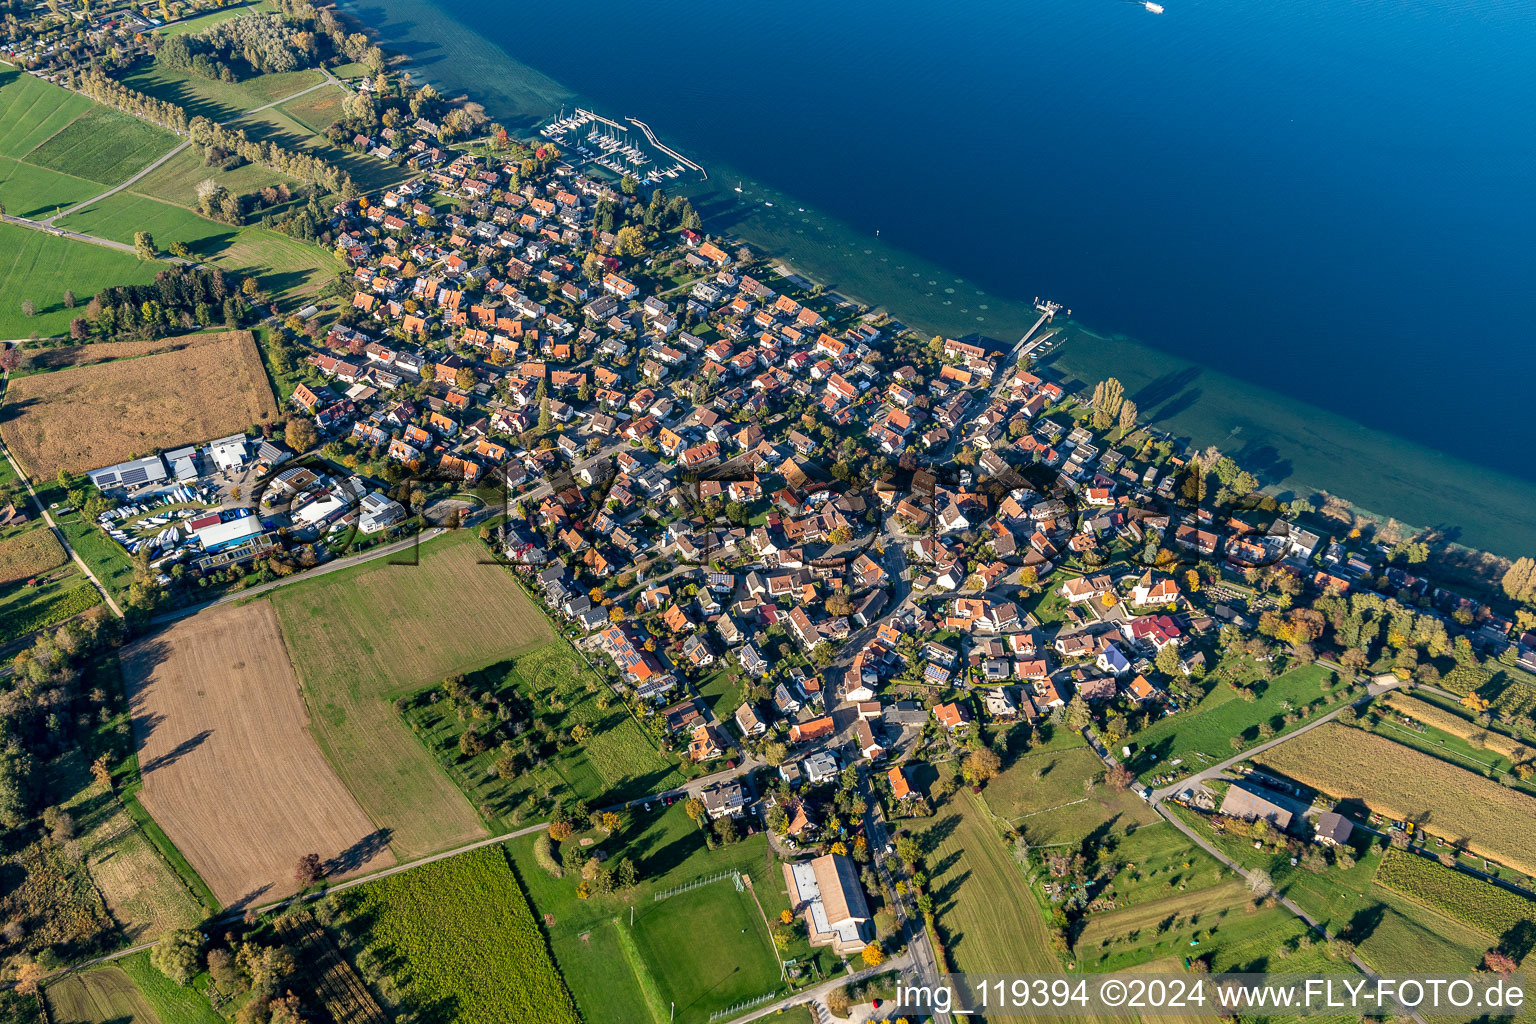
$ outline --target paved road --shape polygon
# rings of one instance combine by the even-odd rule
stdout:
[[[107,239],[55,227],[48,223],[6,214],[0,216],[0,222],[7,223],[47,233],[59,237],[84,242],[133,254],[135,250],[133,246]]]
[[[243,601],[284,586],[309,580],[410,549],[419,544],[423,544],[448,531],[444,528],[434,527],[400,541],[378,547],[357,555],[341,558],[287,577],[235,592],[213,600],[169,611],[153,618],[149,624],[156,625],[168,623],[216,606]]]
[[[126,180],[105,192],[79,203],[40,222],[47,227],[52,227],[55,221],[111,196],[135,183],[190,146],[190,141],[183,141],[171,150]]]
[[[1342,707],[1297,730],[1256,747],[1167,789],[1150,794],[1149,802],[1157,813],[1218,861],[1251,883],[1253,874],[1211,844],[1163,805],[1160,801],[1172,790],[1180,790],[1195,784],[1211,773],[1217,773],[1262,751],[1294,738],[1337,716]],[[1322,923],[1313,918],[1289,899],[1275,895],[1279,903],[1328,940],[1335,938]],[[1377,974],[1356,954],[1351,954],[1351,961],[1366,977],[1374,979]],[[1089,736],[1091,746],[1107,765],[1113,766],[1115,761],[1104,748]],[[1393,687],[1383,685],[1378,691],[1372,683],[1373,692],[1346,706],[1356,706]],[[1426,1024],[1423,1018],[1415,1013],[1410,1015],[1419,1024]]]
[[[1178,782],[1151,792],[1151,802],[1159,802],[1170,797],[1202,786],[1204,782],[1215,779],[1235,765],[1314,729],[1335,718],[1347,707],[1357,707],[1394,688],[1396,684],[1387,685],[1370,682],[1365,696],[1315,719],[1295,730],[1248,749],[1231,758],[1205,769]]]
[[[1156,811],[1205,851],[1246,880],[1251,880],[1251,873],[1206,841],[1185,823],[1161,806],[1157,806]],[[1277,896],[1279,904],[1304,921],[1327,940],[1332,940],[1337,936],[1329,932],[1325,926],[1305,912],[1290,899]],[[1356,954],[1351,954],[1351,962],[1368,978],[1374,980],[1377,976],[1367,963]],[[1426,1024],[1423,1017],[1415,1013],[1409,1015],[1419,1024]]]

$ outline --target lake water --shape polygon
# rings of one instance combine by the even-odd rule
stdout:
[[[1536,7],[1531,3],[1168,0],[1161,16],[1127,0],[990,0],[940,5],[901,0],[740,5],[688,0],[541,5],[440,0],[367,0],[345,4],[442,89],[469,93],[507,124],[525,127],[579,101],[613,117],[637,116],[711,172],[709,182],[688,187],[710,231],[738,234],[840,290],[929,330],[1015,340],[1031,322],[1037,294],[1073,307],[1058,364],[1087,382],[1113,372],[1156,425],[1233,453],[1283,490],[1326,490],[1412,524],[1454,526],[1463,542],[1511,555],[1536,550],[1536,460],[1529,398],[1536,375],[1529,299],[1536,276],[1536,204],[1529,179],[1536,164]]]

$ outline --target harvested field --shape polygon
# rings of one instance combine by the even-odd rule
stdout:
[[[1451,840],[1466,839],[1470,851],[1529,874],[1536,874],[1536,849],[1528,839],[1536,829],[1536,799],[1449,763],[1371,733],[1330,722],[1262,753],[1257,761],[1308,786],[1337,797],[1358,800],[1384,816],[1415,821],[1424,831]]]
[[[230,332],[199,346],[142,357],[22,377],[11,382],[0,418],[4,439],[27,473],[35,479],[51,478],[61,467],[76,473],[109,465],[162,448],[208,440],[275,419],[278,413],[253,337],[247,332]]]
[[[269,604],[218,607],[191,617],[126,649],[121,660],[131,703],[143,790],[139,799],[223,904],[240,906],[294,892],[293,869],[300,856],[318,852],[332,878],[392,865],[387,833],[375,829],[312,742],[302,699]]]
[[[1418,722],[1466,740],[1517,763],[1530,759],[1536,751],[1518,739],[1483,727],[1454,713],[1404,693],[1390,692],[1382,699],[1388,707]]]
[[[66,563],[66,555],[51,530],[38,526],[0,542],[0,585],[31,578]]]
[[[68,976],[47,986],[46,998],[51,1020],[57,1024],[160,1024],[160,1018],[129,977],[117,967],[105,967]]]
[[[303,687],[316,739],[352,793],[376,822],[391,829],[391,844],[402,857],[425,854],[486,833],[479,816],[392,706],[391,701],[442,681],[524,653],[553,639],[549,623],[503,567],[482,561],[485,550],[472,533],[461,532],[422,545],[418,564],[398,565],[382,560],[281,589],[270,598]]]

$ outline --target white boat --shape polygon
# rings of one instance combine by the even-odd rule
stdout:
[[[765,201],[764,204],[767,207],[772,207],[775,205],[771,202]]]
[[[743,190],[739,181],[738,184],[733,190],[737,193],[742,193]]]
[[[1160,4],[1153,1],[1155,0],[1147,0],[1144,4],[1145,8],[1150,12],[1156,14],[1160,14],[1164,13],[1164,7]]]

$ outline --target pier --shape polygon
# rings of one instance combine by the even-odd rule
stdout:
[[[707,180],[707,173],[704,168],[668,147],[659,141],[652,130],[645,122],[633,117],[626,117],[627,120],[638,127],[652,146],[673,159],[687,168],[699,172],[704,180]]]

